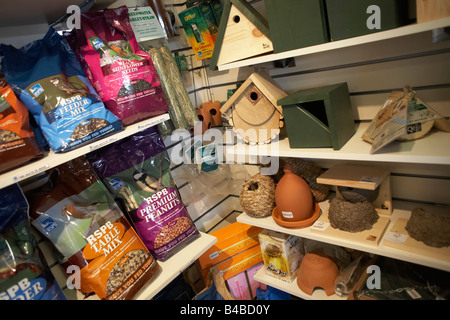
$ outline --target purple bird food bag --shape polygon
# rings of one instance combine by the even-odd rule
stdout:
[[[197,237],[199,233],[182,201],[180,194],[170,172],[170,161],[168,153],[162,140],[155,128],[150,128],[146,130],[89,154],[88,158],[94,168],[115,197],[120,200],[141,239],[154,257],[159,260],[164,260],[177,251],[189,242]]]
[[[140,49],[129,21],[128,10],[125,5],[115,9],[107,9],[102,12],[85,13],[81,14],[81,29],[75,30],[77,42],[71,42],[72,46],[76,45],[76,50],[80,58],[84,63],[88,75],[107,108],[120,119],[125,126],[167,112],[168,108],[157,72],[149,55]]]

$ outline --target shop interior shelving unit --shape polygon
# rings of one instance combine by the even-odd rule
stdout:
[[[289,145],[289,137],[283,138],[268,145],[250,145],[242,143],[226,147],[226,154],[230,157],[286,157],[301,158],[307,160],[345,161],[355,161],[369,165],[373,163],[385,164],[430,165],[436,165],[449,168],[450,162],[449,133],[441,132],[434,132],[425,139],[390,145],[375,154],[370,153],[371,146],[361,139],[362,134],[370,124],[362,122],[356,125],[356,133],[345,145],[341,150],[337,151],[332,148],[306,148],[292,149]],[[433,206],[429,204],[403,201],[393,201],[394,208],[389,223],[378,245],[367,245],[350,239],[311,231],[315,226],[303,229],[288,229],[276,224],[271,216],[263,218],[254,218],[244,213],[237,217],[237,221],[243,223],[322,242],[418,264],[450,272],[450,248],[436,250],[430,247],[420,253],[398,248],[389,245],[396,233],[391,232],[398,219],[409,219],[412,209],[419,206],[424,207]],[[247,59],[219,66],[219,70],[225,70],[259,64],[277,60],[313,54],[410,35],[450,26],[450,18],[442,19],[420,24],[414,24],[395,29],[353,38],[290,51]],[[335,300],[346,299],[334,295],[328,297],[322,289],[316,289],[312,295],[308,295],[299,289],[295,281],[288,283],[267,275],[262,268],[255,276],[256,280],[304,299],[313,300],[330,299]],[[329,200],[320,203],[322,213],[328,210]]]

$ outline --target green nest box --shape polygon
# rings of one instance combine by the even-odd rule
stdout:
[[[331,40],[335,41],[358,36],[364,35],[396,28],[406,24],[408,19],[408,0],[326,0],[326,7],[330,33]]]
[[[333,147],[334,150],[340,150],[345,144],[356,132],[353,118],[353,114],[347,82],[332,85],[302,90],[298,91],[283,98],[277,101],[278,105],[282,106],[286,127],[288,137],[291,148],[324,148]]]
[[[265,4],[268,18],[270,33],[270,37],[273,42],[274,52],[277,53],[296,49],[324,43],[329,41],[328,29],[327,26],[324,0],[265,0]]]

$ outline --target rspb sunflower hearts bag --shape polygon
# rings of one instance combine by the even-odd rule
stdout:
[[[55,152],[65,152],[122,130],[122,122],[106,108],[87,77],[75,53],[64,38],[57,33],[54,29],[50,28],[44,38],[33,42],[18,49],[10,45],[1,44],[0,51],[2,58],[2,70],[8,83],[20,99],[30,111],[43,133],[51,148]]]
[[[129,21],[128,10],[125,5],[115,9],[107,9],[101,12],[83,13],[81,17],[81,30],[75,30],[77,41],[69,41],[76,49],[77,53],[100,96],[108,109],[121,119],[123,124],[127,125],[168,112],[168,107],[157,72],[149,55],[140,49]]]

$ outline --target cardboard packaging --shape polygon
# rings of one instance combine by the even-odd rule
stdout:
[[[199,258],[199,263],[202,269],[206,269],[238,254],[254,246],[259,244],[258,234],[264,229],[242,223],[236,222],[209,234],[217,238],[217,242],[202,255]]]
[[[261,262],[246,270],[247,277],[249,284],[250,292],[253,300],[254,299],[256,298],[257,289],[260,288],[263,290],[267,290],[267,285],[258,281],[254,279],[254,275],[262,268],[263,268],[265,263]]]
[[[262,258],[261,250],[259,245],[255,245],[255,246],[246,250],[215,265],[218,269],[222,275],[224,280],[227,280],[236,275],[248,269],[261,262]],[[202,270],[205,280],[209,270],[209,268]]]
[[[287,282],[291,282],[295,278],[297,270],[301,262],[303,255],[303,248],[301,239],[295,236],[269,230],[265,230],[259,234],[261,251],[263,258],[266,274]]]
[[[244,271],[229,279],[226,282],[228,286],[230,293],[238,300],[252,300],[250,290],[245,271]]]
[[[187,9],[178,14],[187,36],[197,59],[200,60],[211,58],[214,50],[215,41],[217,36],[218,28],[211,7],[208,5],[199,4],[201,5],[194,6]]]

